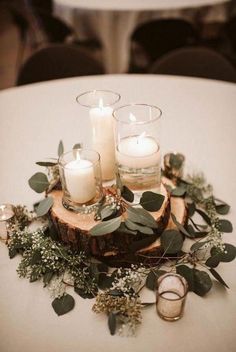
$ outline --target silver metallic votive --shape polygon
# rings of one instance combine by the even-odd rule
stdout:
[[[173,321],[177,320],[181,318],[183,314],[186,297],[188,290],[188,285],[184,277],[177,274],[169,273],[163,275],[158,279],[157,284],[157,295],[156,306],[158,315],[163,319],[169,321]]]
[[[6,240],[8,239],[9,235],[9,230],[11,225],[14,221],[15,213],[15,208],[13,205],[9,204],[0,204],[0,235],[1,239]]]

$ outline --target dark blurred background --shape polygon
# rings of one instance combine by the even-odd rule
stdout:
[[[236,0],[223,2],[214,6],[197,7],[178,10],[171,10],[160,12],[151,19],[140,21],[130,35],[129,63],[126,73],[155,73],[176,74],[219,79],[236,82]],[[94,31],[89,37],[79,36],[74,27],[56,13],[53,1],[47,0],[0,0],[0,89],[45,80],[83,75],[107,73],[104,64],[105,60],[103,44]],[[84,18],[82,13],[80,18]]]

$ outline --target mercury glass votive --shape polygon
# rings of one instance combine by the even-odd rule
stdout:
[[[63,154],[59,157],[59,167],[61,183],[62,184],[63,196],[62,203],[65,208],[77,212],[88,213],[94,210],[97,206],[103,202],[104,198],[101,175],[100,160],[100,156],[96,151],[83,149],[75,149],[71,151]]]
[[[9,233],[11,225],[14,223],[15,212],[15,208],[13,205],[9,204],[0,204],[0,237],[5,240],[7,240],[9,236]]]
[[[92,90],[94,91],[89,91],[77,96],[76,101],[82,106],[89,108],[89,115],[91,123],[92,129],[92,149],[96,150],[100,154],[101,158],[101,163],[102,177],[103,181],[107,181],[115,179],[115,148],[114,143],[113,120],[112,116],[113,110],[113,105],[117,103],[120,99],[120,95],[114,92],[106,90]]]
[[[118,171],[122,184],[126,186],[134,192],[137,202],[138,199],[144,191],[148,191],[159,192],[161,183],[161,163],[160,140],[160,123],[162,112],[158,107],[145,104],[130,104],[114,110],[113,114],[115,123],[116,162]]]
[[[183,314],[186,297],[188,290],[188,286],[185,278],[177,274],[169,273],[163,275],[158,279],[157,284],[157,293],[156,306],[158,315],[163,319],[169,321],[175,321],[181,318]]]

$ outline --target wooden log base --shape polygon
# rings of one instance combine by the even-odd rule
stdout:
[[[156,253],[160,247],[160,242],[158,238],[165,228],[175,228],[170,216],[170,212],[174,213],[178,221],[183,224],[185,222],[186,212],[184,201],[182,198],[171,198],[164,184],[162,184],[160,193],[164,195],[165,198],[160,211],[150,213],[155,219],[158,225],[158,229],[155,234],[148,237],[149,244],[147,241],[147,235],[140,234],[134,235],[118,232],[111,233],[101,236],[90,236],[89,231],[99,222],[94,220],[94,214],[77,214],[64,208],[62,204],[62,191],[58,190],[54,190],[49,194],[54,198],[54,203],[50,213],[50,217],[56,229],[59,236],[59,240],[65,243],[70,244],[73,248],[85,251],[87,253],[105,261],[114,261],[120,263],[122,258],[122,262],[134,262],[141,261],[148,254]],[[121,215],[126,218],[126,212]]]

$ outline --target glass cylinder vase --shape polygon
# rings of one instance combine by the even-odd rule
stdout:
[[[61,183],[62,184],[63,196],[62,203],[65,208],[77,212],[88,213],[94,210],[97,206],[103,202],[104,198],[101,175],[100,160],[100,156],[96,151],[83,149],[75,149],[71,151],[63,154],[59,157],[59,167]]]
[[[107,181],[115,179],[115,148],[114,143],[113,120],[112,116],[113,110],[112,106],[120,100],[120,95],[114,92],[106,90],[92,90],[94,91],[89,91],[77,96],[76,101],[82,106],[89,108],[89,115],[92,127],[92,149],[96,150],[100,154],[101,158],[101,163],[102,177],[103,181]]]
[[[115,121],[115,132],[116,158],[117,170],[121,180],[122,185],[124,185],[134,192],[137,200],[144,191],[160,192],[161,176],[160,128],[160,123],[162,112],[158,107],[145,104],[130,104],[119,108],[114,111],[113,114]]]
[[[168,273],[163,275],[158,279],[157,284],[157,297],[156,301],[157,313],[162,319],[170,321],[174,321],[180,319],[183,315],[186,297],[188,290],[188,286],[185,278],[180,275],[172,273]]]

